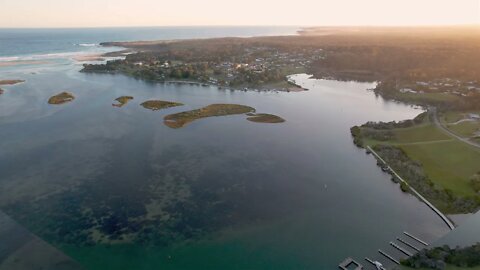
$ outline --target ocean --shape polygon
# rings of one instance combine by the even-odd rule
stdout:
[[[285,27],[222,27],[149,27],[127,28],[89,28],[67,29],[0,29],[0,61],[31,60],[35,60],[50,59],[60,57],[65,57],[84,52],[84,53],[101,52],[106,50],[97,45],[102,42],[117,41],[162,40],[202,38],[227,37],[242,37],[276,35],[290,35],[295,34],[300,28],[295,26]]]

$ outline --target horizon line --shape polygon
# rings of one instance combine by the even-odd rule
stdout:
[[[60,26],[58,27],[44,26],[34,27],[36,26],[20,27],[4,27],[0,26],[0,30],[9,29],[89,29],[122,28],[164,28],[187,27],[195,28],[206,27],[276,27],[296,27],[304,29],[309,28],[337,27],[338,28],[355,28],[353,27],[362,28],[428,28],[457,27],[480,27],[480,23],[472,23],[468,24],[416,24],[380,25],[373,24],[355,25],[344,25],[340,24],[324,25],[277,25],[273,24],[271,25],[267,24],[249,25],[236,24],[216,25],[146,25],[118,26],[68,26],[64,27]]]

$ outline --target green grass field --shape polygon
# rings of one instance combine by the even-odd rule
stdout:
[[[471,137],[477,132],[480,130],[480,122],[464,122],[454,125],[448,125],[447,128],[458,135],[464,137]]]
[[[480,151],[459,141],[444,142],[427,144],[404,145],[400,146],[407,154],[410,158],[421,163],[425,171],[434,183],[444,188],[452,190],[456,195],[465,196],[475,195],[475,192],[472,188],[469,181],[471,176],[480,171]]]
[[[416,94],[412,93],[399,93],[398,92],[397,97],[402,100],[407,100],[420,103],[424,103],[449,102],[453,102],[460,99],[459,98],[459,97],[455,95],[440,93],[425,93],[421,94],[421,93]]]
[[[434,141],[447,140],[452,139],[447,135],[439,130],[432,124],[426,124],[422,125],[409,128],[399,129],[393,130],[396,138],[392,143],[412,143]]]
[[[439,116],[441,122],[444,124],[446,124],[453,123],[465,118],[465,113],[463,112],[453,111],[449,111],[447,112],[441,113],[440,118]]]
[[[367,145],[384,144],[386,143],[394,145],[404,150],[411,159],[420,163],[429,177],[435,185],[444,189],[448,189],[452,191],[454,195],[463,197],[476,195],[470,183],[470,178],[476,173],[480,171],[480,149],[475,148],[449,136],[427,121],[426,123],[408,128],[392,129],[395,139],[385,142],[381,142],[366,138],[363,142]],[[457,119],[456,112],[447,114],[448,120]]]

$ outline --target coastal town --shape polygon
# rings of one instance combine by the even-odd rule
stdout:
[[[305,72],[314,61],[318,61],[324,57],[322,49],[309,50],[305,49],[283,50],[279,48],[259,45],[255,46],[232,45],[220,51],[211,52],[205,51],[194,54],[189,50],[181,50],[142,52],[127,55],[124,60],[113,60],[101,65],[85,64],[81,72],[119,72],[150,81],[178,83],[198,83],[204,85],[213,85],[222,88],[229,88],[237,90],[245,90],[300,91],[304,90],[286,77],[290,75]]]

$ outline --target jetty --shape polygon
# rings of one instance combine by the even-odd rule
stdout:
[[[385,269],[381,263],[377,261],[374,261],[370,259],[367,257],[365,257],[365,260],[371,264],[376,268],[378,269],[385,270]]]
[[[347,270],[351,269],[358,270],[362,270],[363,268],[363,266],[362,265],[351,258],[349,257],[350,258],[346,258],[343,262],[339,264],[339,268],[343,270]],[[353,265],[356,268],[352,268]]]
[[[422,240],[417,237],[414,236],[407,232],[404,232],[405,235],[413,239],[422,244],[426,246],[430,245],[429,244]]]
[[[391,262],[390,261],[400,266],[400,261],[415,255],[415,254],[421,250],[421,249],[403,239],[396,237],[396,240],[389,241],[389,246],[384,249],[379,249],[378,251],[385,259],[375,261],[365,256],[365,259],[368,263],[372,264],[377,269],[385,269],[384,264],[387,265]],[[352,258],[347,258],[338,266],[342,269],[353,269],[352,266],[358,266],[354,269],[359,269],[360,264],[355,262]],[[429,244],[423,240],[405,231],[404,230],[403,234],[427,247]],[[402,253],[403,255],[399,254]]]
[[[390,242],[390,245],[398,250],[404,254],[410,257],[414,255],[413,254],[407,251],[398,245],[393,242]]]
[[[400,265],[400,262],[396,259],[390,255],[379,249],[378,252],[390,260],[398,265]]]
[[[403,244],[413,249],[418,252],[419,250],[420,252],[420,249],[406,241],[400,238],[397,238],[397,242],[398,241]]]

